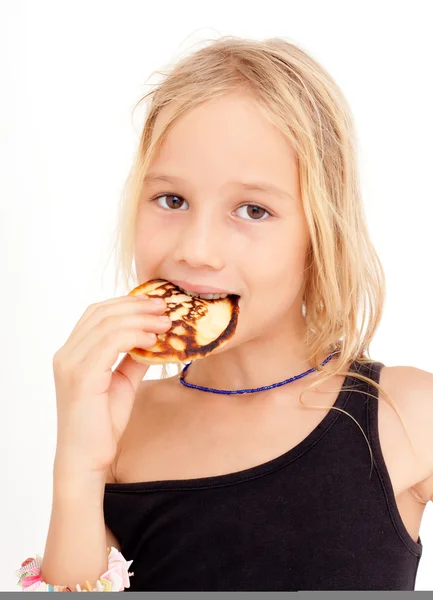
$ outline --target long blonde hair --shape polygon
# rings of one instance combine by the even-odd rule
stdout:
[[[202,47],[169,66],[162,78],[137,104],[149,98],[146,116],[137,152],[124,189],[114,247],[117,253],[116,289],[120,273],[127,292],[140,283],[133,271],[133,255],[135,218],[143,180],[151,160],[172,126],[180,116],[209,100],[242,89],[248,92],[266,118],[284,134],[294,150],[297,158],[302,201],[312,240],[308,250],[303,303],[303,314],[307,324],[305,342],[309,363],[323,374],[300,394],[299,403],[309,408],[329,408],[304,404],[301,397],[309,388],[336,375],[350,375],[370,383],[387,397],[405,426],[396,404],[379,384],[362,374],[345,371],[342,366],[355,361],[368,364],[374,363],[369,354],[369,347],[382,317],[385,295],[385,278],[383,268],[371,241],[366,224],[360,189],[357,160],[357,143],[352,113],[340,88],[326,70],[311,56],[298,46],[281,38],[273,38],[261,41],[230,36],[225,36],[215,40],[204,41]],[[158,137],[152,140],[156,118],[162,109],[170,104],[175,109]],[[320,361],[323,354],[329,355],[337,347],[339,351],[332,361],[322,366]],[[355,421],[366,439],[372,460],[373,456],[369,442],[358,422],[348,412],[333,406]]]

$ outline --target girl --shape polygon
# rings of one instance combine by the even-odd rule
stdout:
[[[182,382],[178,375],[143,381],[148,366],[135,362],[128,353],[133,347],[151,348],[157,334],[169,331],[165,302],[125,295],[89,306],[53,360],[58,417],[52,513],[43,561],[27,564],[19,571],[24,589],[70,589],[184,591],[275,590],[413,590],[422,547],[418,532],[425,504],[433,495],[433,374],[411,367],[388,367],[370,358],[368,349],[380,322],[384,303],[384,274],[366,228],[359,186],[353,118],[340,89],[322,66],[298,47],[282,39],[259,41],[230,37],[218,39],[178,62],[153,91],[137,156],[130,175],[120,222],[119,256],[127,290],[153,278],[166,279],[193,293],[229,293],[239,295],[239,322],[233,339],[207,357],[192,363]],[[112,367],[122,352],[126,353],[116,369]],[[34,567],[33,579],[24,576]]]

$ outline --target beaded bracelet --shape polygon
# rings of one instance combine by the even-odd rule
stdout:
[[[133,561],[126,561],[122,554],[113,546],[107,549],[108,555],[108,570],[96,581],[96,587],[92,589],[90,584],[86,579],[83,590],[79,584],[76,585],[76,592],[113,592],[122,591],[126,588],[130,587],[129,577],[135,575],[127,571]],[[19,580],[17,585],[21,587],[21,591],[71,592],[72,590],[67,586],[57,585],[53,586],[44,582],[41,576],[42,557],[36,554],[36,558],[28,558],[22,563],[21,568],[16,571]]]

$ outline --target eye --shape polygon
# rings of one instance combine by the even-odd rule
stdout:
[[[168,210],[185,210],[188,209],[182,206],[185,204],[187,204],[185,200],[179,196],[175,195],[166,194],[155,197],[153,200],[162,208]],[[166,207],[161,202],[163,198],[167,198]]]
[[[246,216],[250,217],[248,220],[264,221],[270,216],[271,216],[269,212],[263,208],[257,205],[251,204],[243,205],[236,210],[240,211],[244,209],[244,214],[240,216]],[[266,214],[265,218],[261,218]]]

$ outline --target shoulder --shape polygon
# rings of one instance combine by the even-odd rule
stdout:
[[[164,431],[173,414],[174,399],[176,396],[173,392],[173,378],[165,379],[145,379],[139,384],[130,416],[127,425],[120,438],[115,458],[108,473],[106,483],[119,482],[119,465],[126,460],[130,460],[143,445],[150,442]]]
[[[416,487],[419,494],[426,501],[433,499],[433,373],[422,369],[410,366],[393,366],[382,368],[379,383],[395,402],[405,424],[413,446],[414,451],[426,475]],[[390,407],[390,411],[396,412]]]
[[[413,424],[417,430],[417,436],[421,436],[424,442],[432,438],[433,416],[433,373],[414,367],[406,366],[383,367],[379,383],[383,384],[384,389],[394,396],[398,404],[408,421],[408,425]],[[431,457],[432,469],[433,467],[433,454]]]
[[[122,444],[126,439],[136,435],[142,439],[145,431],[149,436],[163,425],[163,419],[169,419],[173,412],[173,408],[179,404],[179,390],[175,388],[175,377],[163,379],[148,379],[141,382],[138,388],[129,421],[121,440]]]

